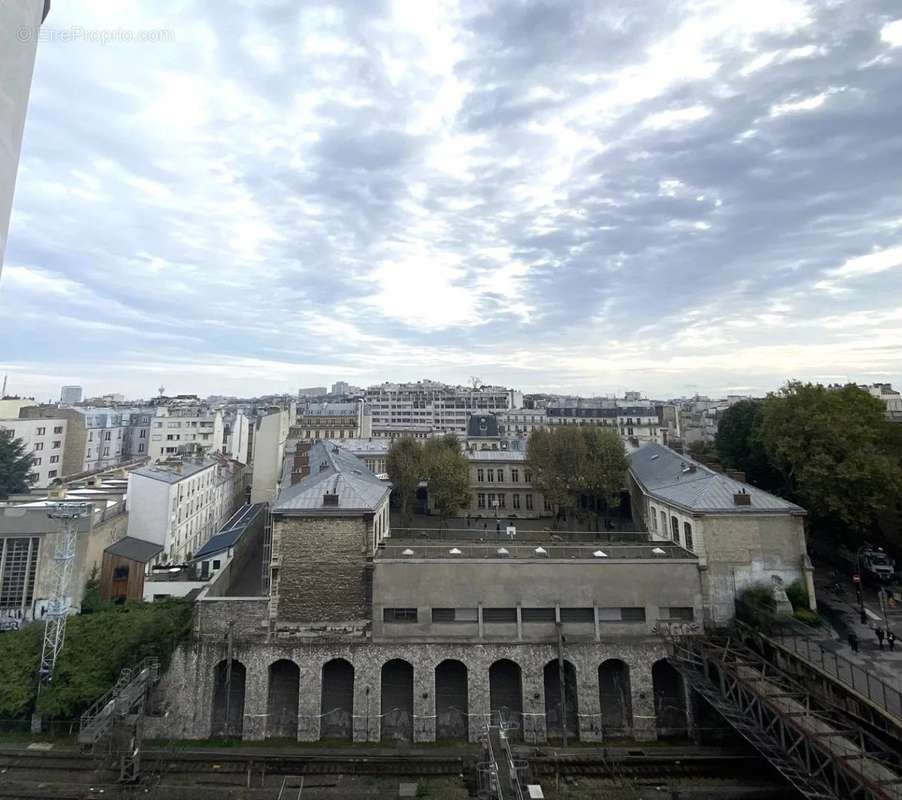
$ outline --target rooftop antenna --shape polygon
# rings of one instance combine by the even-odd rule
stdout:
[[[4,375],[2,387],[2,391],[0,391],[0,398],[2,398],[6,396],[7,384],[8,375]]]
[[[48,517],[59,521],[61,529],[58,535],[52,565],[52,593],[48,601],[45,617],[46,621],[41,658],[38,674],[39,679],[38,692],[42,685],[50,683],[58,656],[64,644],[66,621],[71,609],[71,600],[72,596],[71,577],[75,559],[79,520],[88,513],[88,503],[57,502],[48,505]]]

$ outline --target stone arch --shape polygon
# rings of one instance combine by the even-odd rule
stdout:
[[[269,666],[266,729],[266,738],[297,738],[299,690],[300,684],[300,670],[297,664],[287,659],[281,659],[274,662]]]
[[[686,699],[683,678],[665,657],[655,662],[652,668],[652,676],[657,734],[659,739],[674,738],[684,738],[688,733]]]
[[[518,741],[522,740],[523,728],[523,688],[522,671],[519,664],[509,659],[500,659],[491,664],[489,671],[490,707],[492,724],[502,723],[510,728],[509,738]]]
[[[324,663],[322,669],[320,714],[321,712],[320,739],[335,739],[352,740],[353,730],[354,689],[355,671],[353,665],[344,658],[334,658]]]
[[[243,733],[246,675],[246,668],[240,661],[223,659],[214,667],[214,683],[211,722],[211,737],[240,738]]]
[[[414,692],[414,668],[408,661],[401,659],[393,659],[383,664],[381,671],[381,708],[382,720],[381,737],[383,741],[412,741],[413,736]]]
[[[546,735],[549,739],[562,739],[562,718],[566,723],[566,733],[572,739],[579,739],[579,713],[577,675],[575,666],[570,660],[564,659],[564,702],[562,708],[559,661],[556,657],[545,665],[543,673],[545,709]]]
[[[622,659],[612,658],[601,663],[598,669],[599,691],[602,731],[605,738],[629,737],[632,732],[632,709],[630,672],[629,667]]]
[[[468,739],[468,670],[464,663],[455,659],[445,659],[435,667],[435,691],[436,739]]]

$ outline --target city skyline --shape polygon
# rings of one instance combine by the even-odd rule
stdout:
[[[13,392],[57,396],[62,383],[150,398],[161,383],[171,391],[243,395],[290,391],[334,374],[358,386],[426,372],[463,385],[472,374],[529,391],[598,394],[636,390],[650,396],[763,394],[790,379],[902,384],[902,197],[902,147],[896,134],[902,95],[902,20],[895,2],[760,2],[647,3],[625,11],[587,4],[496,4],[488,13],[469,3],[304,6],[183,5],[177,15],[134,4],[116,20],[119,38],[63,36],[72,30],[112,32],[108,17],[84,2],[53,7],[38,48],[0,295],[4,333],[0,364]]]

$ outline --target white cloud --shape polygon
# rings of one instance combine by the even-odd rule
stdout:
[[[902,18],[885,24],[881,29],[880,33],[881,39],[891,47],[897,47],[902,46]]]
[[[700,104],[688,107],[658,112],[647,117],[643,124],[647,127],[657,130],[679,127],[695,122],[710,116],[711,109]]]

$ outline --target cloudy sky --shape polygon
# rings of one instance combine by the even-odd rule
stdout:
[[[115,3],[74,2],[54,4],[38,53],[0,296],[0,363],[13,391],[55,395],[61,383],[81,383],[89,393],[213,392],[255,394],[343,380],[358,384],[423,377],[465,383],[469,376],[531,390],[608,393],[637,389],[658,397],[768,391],[789,378],[902,382],[902,7],[897,0],[610,0],[459,2],[420,0]]]

